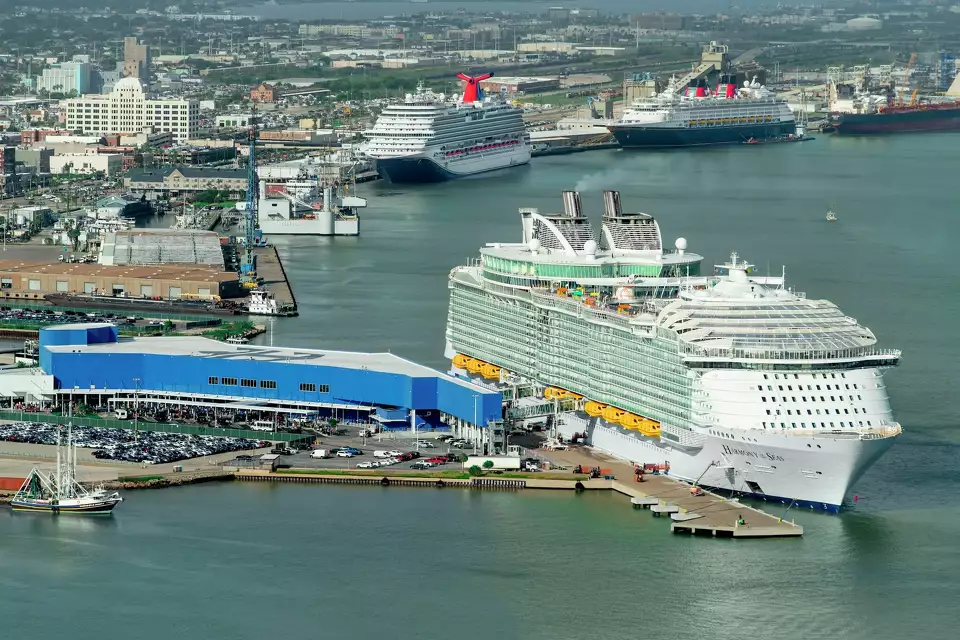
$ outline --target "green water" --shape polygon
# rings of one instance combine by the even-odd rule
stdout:
[[[859,500],[839,517],[790,511],[806,527],[804,539],[744,542],[670,536],[666,522],[632,510],[617,496],[353,487],[213,485],[131,494],[111,520],[87,521],[0,512],[0,611],[10,638],[128,639],[277,637],[619,639],[654,635],[672,638],[955,638],[960,511],[956,396],[960,351],[953,324],[960,311],[953,174],[960,156],[960,135],[928,135],[862,140],[822,138],[805,144],[658,153],[601,152],[535,160],[532,166],[492,177],[425,186],[360,185],[370,202],[360,238],[276,238],[301,307],[300,318],[275,322],[275,344],[390,351],[441,368],[449,268],[469,259],[484,242],[519,240],[518,206],[560,211],[559,190],[578,187],[589,214],[599,217],[601,189],[619,188],[625,208],[657,215],[668,247],[680,235],[712,265],[735,251],[772,274],[786,263],[788,283],[810,295],[831,299],[876,332],[882,346],[904,349],[903,366],[886,375],[891,402],[908,433],[855,487]],[[837,212],[838,223],[823,221],[828,208]]]

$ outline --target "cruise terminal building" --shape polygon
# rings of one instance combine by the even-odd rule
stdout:
[[[258,411],[265,414],[328,415],[332,410],[345,411],[374,420],[408,421],[411,430],[447,425],[457,434],[493,449],[493,443],[502,429],[502,394],[387,353],[365,353],[229,344],[202,337],[119,338],[117,326],[105,322],[54,326],[40,330],[39,357],[40,372],[17,369],[0,376],[0,390],[8,399],[17,398],[56,404],[62,396],[93,396],[87,404],[129,405],[140,402]]]

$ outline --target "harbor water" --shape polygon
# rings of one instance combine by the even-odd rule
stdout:
[[[789,511],[806,529],[802,540],[737,541],[671,536],[666,522],[633,510],[621,495],[538,492],[488,493],[459,490],[235,484],[134,492],[111,519],[75,520],[0,512],[0,606],[9,636],[46,640],[62,635],[68,619],[71,640],[174,637],[259,638],[266,635],[448,638],[617,639],[656,634],[679,638],[953,638],[960,558],[954,539],[960,523],[956,390],[960,353],[952,322],[960,312],[952,168],[960,158],[960,136],[939,134],[868,139],[821,138],[801,144],[635,153],[605,151],[537,159],[527,168],[450,183],[418,186],[360,185],[360,195],[370,198],[358,238],[274,238],[300,305],[300,318],[275,320],[271,337],[277,345],[389,351],[441,369],[449,268],[473,257],[484,242],[520,240],[518,206],[561,211],[560,190],[579,189],[587,212],[599,220],[602,189],[620,189],[624,208],[656,215],[668,247],[681,236],[712,265],[737,252],[764,273],[785,274],[791,287],[832,301],[876,332],[881,346],[903,349],[902,366],[886,375],[893,410],[907,431],[894,447],[859,483],[842,516]],[[50,602],[58,615],[21,615]]]

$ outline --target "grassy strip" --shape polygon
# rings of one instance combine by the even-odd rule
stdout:
[[[117,478],[117,482],[132,482],[145,483],[156,480],[162,480],[166,478],[163,476],[143,476],[135,477],[121,476]]]
[[[469,473],[451,470],[425,471],[412,471],[402,470],[390,471],[382,469],[316,469],[293,468],[289,469],[278,469],[275,473],[284,474],[320,475],[335,476],[349,476],[394,477],[468,479],[472,477]],[[477,477],[492,479],[515,479],[581,481],[588,479],[587,475],[573,474],[527,473],[505,473],[501,474],[486,474]]]

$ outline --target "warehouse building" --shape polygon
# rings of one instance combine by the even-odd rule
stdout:
[[[93,323],[47,327],[40,331],[40,367],[44,373],[53,377],[54,394],[111,396],[111,402],[176,402],[228,409],[239,405],[252,406],[262,412],[305,414],[331,408],[356,410],[372,420],[375,414],[396,416],[398,412],[414,424],[430,426],[449,425],[460,435],[473,438],[482,448],[503,432],[501,393],[435,371],[389,353],[363,353],[229,344],[202,337],[119,338],[115,324]]]
[[[525,94],[551,90],[560,89],[560,81],[558,77],[494,77],[480,82],[480,88],[488,94],[497,93],[505,93],[509,95]]]
[[[241,293],[237,275],[212,266],[107,266],[96,264],[59,262],[50,263],[24,262],[13,260],[0,260],[0,299],[42,299],[46,294],[65,293],[172,299],[213,296],[238,297]]]
[[[219,235],[212,231],[181,229],[132,229],[105,234],[98,260],[99,264],[119,266],[132,265],[205,265],[221,270],[225,269],[225,263]]]

